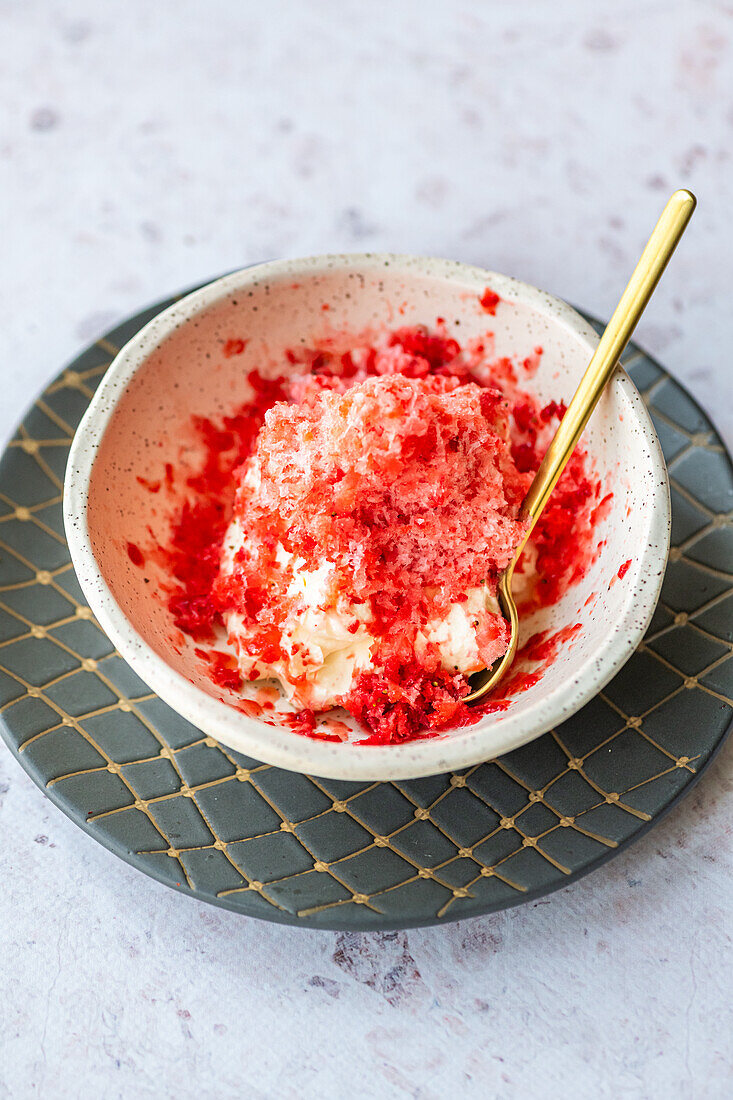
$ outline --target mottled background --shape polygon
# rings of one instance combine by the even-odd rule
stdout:
[[[607,317],[668,192],[683,184],[698,193],[700,208],[637,337],[695,392],[730,443],[733,439],[732,304],[733,3],[710,0],[623,0],[502,3],[459,0],[268,0],[104,0],[0,0],[0,202],[3,265],[0,274],[0,432],[7,436],[30,398],[84,343],[154,299],[248,262],[324,251],[390,249],[460,258],[517,275]],[[309,933],[250,921],[181,897],[114,860],[48,804],[3,748],[0,758],[0,1097],[418,1097],[726,1097],[731,1095],[731,801],[733,746],[727,746],[697,790],[653,833],[594,875],[534,905],[440,929],[376,935]]]

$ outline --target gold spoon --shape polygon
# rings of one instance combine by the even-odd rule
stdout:
[[[519,518],[530,522],[510,563],[498,579],[497,596],[502,615],[510,622],[511,636],[509,649],[491,668],[480,671],[471,678],[476,687],[463,701],[469,703],[479,700],[498,684],[511,666],[517,651],[519,619],[511,588],[515,566],[604,389],[614,372],[623,351],[694,211],[696,204],[695,196],[687,190],[678,190],[669,199],[587,368],[520,507]]]

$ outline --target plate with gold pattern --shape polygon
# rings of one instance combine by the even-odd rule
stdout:
[[[0,460],[0,732],[21,765],[50,799],[85,831],[127,862],[168,886],[246,915],[312,928],[384,929],[433,924],[478,915],[538,898],[593,870],[650,828],[693,785],[720,746],[733,720],[733,472],[730,457],[706,415],[678,383],[634,344],[623,358],[651,413],[669,466],[672,497],[672,549],[659,605],[643,643],[604,691],[568,721],[518,751],[456,773],[410,781],[360,783],[326,780],[281,770],[231,752],[183,720],[131,671],[96,623],[76,580],[64,535],[61,506],[64,470],[73,433],[116,350],[170,301],[165,301],[127,321],[83,352],[30,407]]]

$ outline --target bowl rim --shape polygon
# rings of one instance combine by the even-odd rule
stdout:
[[[496,727],[468,727],[457,737],[427,738],[389,746],[338,744],[304,737],[294,732],[265,725],[204,692],[160,657],[137,632],[108,587],[92,549],[87,520],[91,476],[101,443],[121,397],[138,369],[174,330],[236,291],[269,281],[353,269],[377,269],[387,266],[460,283],[481,292],[488,283],[505,301],[521,301],[586,342],[590,355],[600,339],[591,325],[563,300],[512,277],[456,261],[391,253],[344,253],[273,261],[234,271],[186,295],[153,318],[121,348],[107,370],[75,433],[65,474],[63,503],[65,528],[73,565],[82,589],[103,630],[142,680],[183,718],[236,751],[281,768],[341,780],[391,780],[416,778],[463,768],[499,756],[534,740],[575,713],[605,686],[636,649],[654,613],[663,580],[671,533],[671,510],[668,475],[662,449],[648,411],[628,374],[619,366],[610,384],[623,395],[648,445],[654,469],[654,495],[646,512],[645,548],[641,557],[647,583],[630,590],[622,614],[612,626],[602,646],[574,670],[570,685],[562,683],[537,702],[543,716],[533,723],[530,715],[506,715]]]

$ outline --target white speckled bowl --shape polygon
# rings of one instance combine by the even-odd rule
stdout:
[[[533,687],[517,697],[509,709],[438,737],[394,746],[369,746],[313,740],[241,713],[230,704],[236,700],[211,683],[191,641],[181,637],[157,592],[164,575],[151,558],[141,570],[128,557],[127,541],[145,546],[167,537],[169,518],[164,492],[152,496],[135,477],[161,478],[167,461],[179,463],[182,444],[193,443],[190,415],[219,416],[247,398],[246,372],[273,362],[281,374],[283,348],[313,342],[330,327],[354,329],[434,322],[440,315],[462,340],[494,332],[495,354],[522,361],[539,344],[545,349],[530,388],[543,400],[569,400],[598,340],[590,326],[564,302],[510,278],[449,261],[380,254],[319,257],[270,263],[228,275],[185,298],[156,317],[120,351],[104,378],[76,434],[67,469],[64,500],[66,529],[73,562],[89,604],[118,650],[152,690],[205,733],[250,756],[289,769],[349,780],[419,777],[467,766],[523,745],[574,713],[609,681],[639,644],[656,604],[667,558],[670,512],[667,475],[659,443],[637,390],[622,369],[616,373],[584,436],[584,445],[615,496],[597,535],[605,543],[591,571],[559,603],[523,623],[524,636],[581,622],[582,629]],[[492,318],[480,307],[478,299],[487,285],[503,299]],[[245,353],[226,359],[221,348],[228,338],[247,338]],[[620,565],[632,559],[624,578],[617,578]]]

